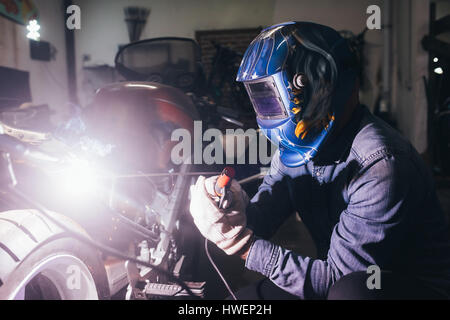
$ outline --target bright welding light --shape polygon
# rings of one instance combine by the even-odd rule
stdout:
[[[37,20],[30,20],[28,25],[26,29],[30,32],[27,34],[27,38],[32,39],[30,40],[39,41],[40,39],[40,35],[39,31],[41,28]]]
[[[434,57],[433,60],[433,62],[437,62],[440,60],[436,57]]]
[[[99,182],[98,175],[88,162],[76,159],[69,162],[63,170],[58,171],[57,187],[66,195],[77,198],[91,195],[95,195],[99,188]]]

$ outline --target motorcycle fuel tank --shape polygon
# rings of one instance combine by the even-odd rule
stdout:
[[[149,82],[122,82],[106,86],[98,90],[90,106],[86,108],[83,118],[85,119],[89,134],[116,147],[115,154],[123,163],[138,170],[165,169],[170,165],[170,153],[175,142],[171,141],[171,134],[175,129],[182,128],[193,131],[194,120],[198,119],[198,114],[195,106],[189,97],[179,89],[161,84]]]

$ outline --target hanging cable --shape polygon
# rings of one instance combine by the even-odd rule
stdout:
[[[238,300],[231,288],[230,286],[223,275],[220,270],[214,262],[209,252],[208,247],[208,241],[209,240],[205,239],[205,251],[208,258],[213,267],[217,273],[224,284],[226,288],[234,300]]]

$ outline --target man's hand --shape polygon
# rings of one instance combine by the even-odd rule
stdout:
[[[253,232],[246,227],[246,220],[245,209],[248,203],[248,197],[237,181],[233,180],[230,189],[232,193],[232,199],[231,203],[224,203],[224,209],[219,209],[218,204],[218,197],[215,195],[214,188],[218,176],[207,178],[200,176],[195,185],[191,187],[191,196],[190,211],[196,225],[203,236],[215,244],[229,255],[239,253],[242,258],[243,251],[248,250],[250,242],[253,236]]]

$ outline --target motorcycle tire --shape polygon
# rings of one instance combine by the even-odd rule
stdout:
[[[35,300],[92,300],[109,298],[109,288],[107,276],[104,265],[99,252],[76,239],[68,232],[60,228],[43,214],[35,210],[13,210],[0,213],[0,299]],[[65,216],[55,213],[51,213],[52,217],[57,219],[71,230],[88,236],[85,231],[73,221]]]

